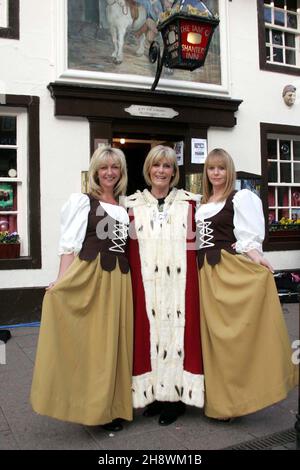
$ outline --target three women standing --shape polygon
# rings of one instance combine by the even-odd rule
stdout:
[[[201,309],[201,328],[205,381],[205,415],[218,419],[230,418],[248,414],[273,404],[285,398],[288,392],[297,384],[296,367],[291,361],[292,353],[272,273],[272,268],[262,254],[262,244],[264,237],[264,219],[260,199],[249,190],[234,191],[235,173],[233,161],[227,152],[222,149],[214,149],[207,157],[204,168],[204,193],[201,205],[196,214],[199,237],[199,250],[198,254]]]
[[[194,214],[198,196],[175,188],[179,178],[176,155],[172,148],[159,145],[150,150],[144,164],[144,177],[150,188],[126,198],[132,223],[128,250],[133,282],[134,326],[133,381],[131,385],[132,365],[132,301],[129,268],[125,252],[128,218],[126,211],[117,204],[117,197],[125,193],[127,181],[126,164],[122,150],[108,148],[98,149],[92,157],[89,173],[90,194],[73,194],[62,210],[61,263],[57,280],[50,285],[44,299],[42,319],[31,395],[32,407],[39,413],[60,419],[89,425],[102,424],[106,429],[116,431],[122,429],[120,418],[132,420],[132,405],[137,408],[146,406],[144,416],[158,415],[161,426],[171,424],[184,412],[186,404],[202,407],[204,400],[203,354],[205,377],[205,412],[208,417],[222,419],[248,414],[281,400],[297,382],[296,369],[291,362],[291,350],[270,266],[262,255],[261,246],[264,236],[264,222],[260,199],[247,190],[234,192],[235,169],[231,158],[223,149],[216,149],[208,155],[204,169],[204,199],[195,216],[199,231],[200,300],[197,274]],[[202,347],[200,337],[200,317],[201,325]]]
[[[117,198],[126,192],[127,180],[126,162],[122,150],[106,147],[97,149],[92,158],[89,170],[90,194],[73,194],[63,208],[61,217],[62,231],[60,242],[61,263],[57,280],[50,284],[44,299],[40,332],[31,395],[32,406],[36,412],[66,421],[70,421],[90,425],[102,424],[106,430],[117,431],[123,428],[120,419],[132,420],[131,378],[132,372],[132,292],[128,261],[125,255],[125,248],[129,220],[126,210],[118,205]]]

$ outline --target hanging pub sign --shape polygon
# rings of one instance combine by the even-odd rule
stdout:
[[[175,0],[171,8],[165,11],[160,15],[160,19],[157,28],[161,32],[164,44],[164,55],[163,57],[164,65],[170,68],[183,69],[191,71],[203,65],[205,61],[214,30],[219,25],[219,20],[200,0]]]

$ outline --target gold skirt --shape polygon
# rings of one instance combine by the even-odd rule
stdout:
[[[59,419],[89,425],[105,424],[116,418],[132,420],[132,401],[131,392],[133,328],[132,291],[130,274],[121,274],[118,263],[112,272],[102,271],[98,257],[92,261],[83,261],[76,257],[62,279],[50,290],[46,293],[44,298],[40,331],[31,394],[31,402],[34,410],[38,413]]]
[[[289,391],[298,384],[297,367],[291,362],[292,351],[273,276],[265,267],[252,262],[241,255],[232,255],[222,249],[220,263],[212,267],[205,261],[199,273],[201,308],[201,333],[203,353],[205,386],[205,415],[215,418],[239,416],[254,412],[284,399]]]

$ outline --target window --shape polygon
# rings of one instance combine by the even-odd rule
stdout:
[[[0,38],[13,39],[19,39],[19,0],[0,0]]]
[[[16,95],[2,95],[2,103],[0,107],[0,230],[12,232],[16,231],[20,234],[21,247],[20,258],[12,259],[1,250],[0,269],[19,269],[40,268],[41,262],[40,217],[40,182],[39,159],[39,98],[34,96]]]
[[[261,68],[285,73],[298,74],[300,65],[300,0],[258,0],[259,45],[260,49],[260,64]]]
[[[27,218],[27,158],[25,150],[27,145],[26,139],[27,121],[27,116],[26,109],[17,113],[4,107],[4,113],[0,108],[0,231],[18,232],[21,239],[21,256],[28,256],[28,231],[26,222]]]
[[[262,124],[262,141],[263,159],[262,163],[265,192],[265,210],[267,221],[267,239],[271,244],[282,243],[289,244],[283,249],[296,249],[295,242],[299,245],[300,237],[300,128],[294,128],[290,126],[283,126]]]

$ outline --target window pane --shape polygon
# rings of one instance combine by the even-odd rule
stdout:
[[[293,187],[291,191],[291,205],[293,206],[300,207],[300,187]]]
[[[287,9],[291,11],[297,11],[297,0],[286,0]]]
[[[18,228],[17,225],[17,216],[15,215],[6,215],[8,214],[2,215],[0,213],[0,231],[3,231],[16,232]]]
[[[265,7],[264,10],[264,20],[266,23],[270,23],[272,22],[271,9],[267,7]]]
[[[285,33],[285,45],[289,47],[295,47],[295,35],[290,33]]]
[[[16,165],[17,158],[16,154],[16,150],[8,149],[0,149],[0,177],[15,177],[17,176],[16,171],[17,170]],[[16,170],[14,171],[9,171],[11,170]]]
[[[283,63],[283,51],[282,49],[274,48],[273,51],[273,61],[276,62]]]
[[[294,141],[293,144],[293,150],[294,156],[294,160],[300,160],[300,141]]]
[[[7,183],[2,182],[1,184],[0,182],[0,211],[13,211],[17,210],[17,188],[16,183]]]
[[[295,29],[297,29],[297,15],[295,14],[287,13],[287,27]]]
[[[277,159],[277,141],[278,140],[268,139],[267,144],[268,158],[271,159]]]
[[[16,145],[16,117],[6,116],[0,116],[0,145]]]
[[[268,46],[266,49],[266,60],[270,60],[271,55],[270,50],[270,49]]]
[[[268,206],[271,207],[275,206],[275,187],[269,187],[268,190]]]
[[[269,29],[265,29],[265,41],[266,43],[270,43],[270,31]]]
[[[285,14],[284,12],[279,10],[275,10],[274,13],[274,22],[276,25],[285,26]]]
[[[296,65],[296,58],[295,51],[293,50],[288,50],[287,48],[286,53],[286,63],[292,65]]]
[[[298,209],[292,209],[291,214],[291,218],[293,221],[297,221],[299,220],[300,222],[300,208]]]
[[[271,224],[276,221],[276,214],[275,210],[269,210],[268,220],[269,224]]]
[[[277,163],[275,162],[269,162],[268,171],[268,181],[271,182],[276,182],[278,181],[277,176]]]
[[[291,167],[290,163],[281,163],[280,166],[280,182],[286,183],[290,183],[291,181]]]
[[[278,206],[287,207],[289,206],[289,189],[286,187],[278,187]]]
[[[294,163],[294,183],[300,183],[300,163]]]
[[[285,218],[289,218],[289,209],[279,209],[278,212],[278,220],[279,220],[284,217]],[[284,229],[284,225],[282,228]]]
[[[272,30],[272,42],[275,46],[278,45],[283,45],[283,33],[275,30]]]
[[[289,160],[291,159],[291,155],[290,146],[291,142],[289,141],[280,141],[280,160]]]
[[[285,5],[283,4],[285,3],[284,0],[274,0],[274,6],[278,8],[282,8],[283,9]]]

